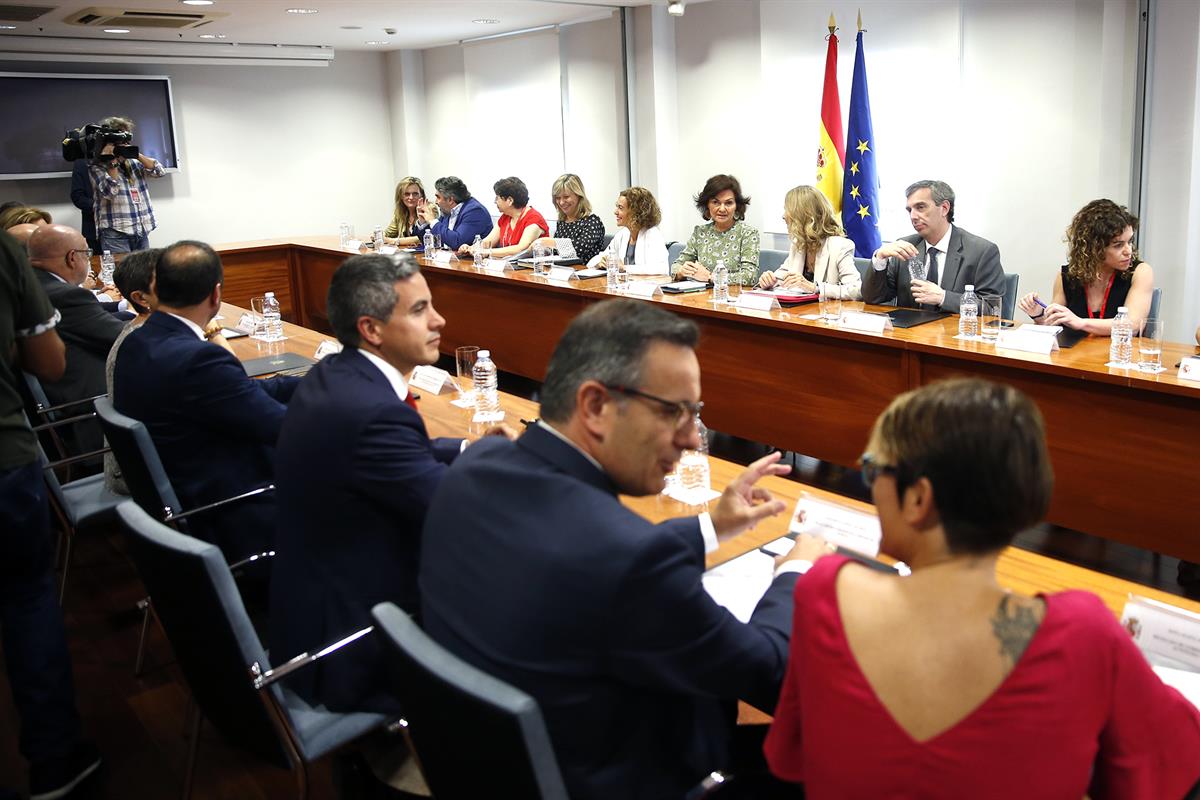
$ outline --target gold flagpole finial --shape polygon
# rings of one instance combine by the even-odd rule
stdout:
[[[861,9],[859,9],[857,19],[857,28],[860,33],[864,31],[862,19]]]
[[[832,11],[829,17],[828,28],[830,35],[834,35],[837,28],[836,21]]]

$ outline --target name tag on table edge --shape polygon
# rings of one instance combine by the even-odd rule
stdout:
[[[1048,355],[1059,348],[1056,334],[1042,326],[1036,326],[1042,330],[1029,330],[1026,325],[1019,329],[1001,331],[996,340],[996,348],[1001,349],[1007,349],[1044,355]]]
[[[440,394],[443,388],[448,385],[452,385],[448,371],[429,365],[422,365],[415,368],[409,380],[411,385],[431,394]]]
[[[1200,381],[1200,357],[1196,356],[1188,356],[1181,360],[1178,373],[1178,378],[1183,380],[1194,381]]]
[[[789,527],[789,534],[811,533],[833,544],[874,558],[878,555],[882,536],[879,519],[875,515],[823,501],[802,492],[795,507]]]
[[[888,315],[865,312],[849,311],[843,313],[839,321],[839,327],[849,330],[867,333],[881,334],[885,331],[894,328]]]
[[[550,268],[546,278],[552,281],[568,281],[575,277],[575,271],[573,267],[567,266],[556,266]]]
[[[1159,601],[1131,594],[1122,612],[1121,622],[1151,663],[1200,672],[1200,615]]]
[[[344,249],[347,251],[358,252],[362,247],[362,241],[357,239],[351,239],[346,242]]]
[[[398,253],[398,248],[393,245],[383,245],[378,249],[378,253],[382,255],[392,255]]]
[[[738,296],[736,303],[737,308],[746,310],[767,311],[782,308],[775,293],[761,291],[747,290],[741,292]]]
[[[436,265],[448,265],[452,262],[453,254],[451,250],[438,250],[434,252],[432,260]]]
[[[488,258],[484,261],[483,266],[484,271],[491,273],[500,273],[512,268],[511,263],[505,259]]]
[[[625,294],[632,297],[649,298],[662,295],[659,283],[652,280],[630,281],[625,288]]]

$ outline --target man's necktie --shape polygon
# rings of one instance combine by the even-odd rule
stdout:
[[[927,248],[928,258],[927,280],[932,283],[938,284],[938,276],[937,255],[939,251],[936,247],[932,247]]]
[[[414,395],[410,390],[404,399],[404,402],[416,411],[418,411],[417,401]]]

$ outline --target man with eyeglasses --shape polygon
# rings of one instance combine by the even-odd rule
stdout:
[[[825,551],[816,539],[795,548],[778,571],[748,623],[741,623],[706,594],[701,583],[706,556],[719,542],[786,508],[755,482],[788,472],[776,452],[754,463],[729,486],[708,513],[654,525],[620,503],[619,495],[647,496],[659,493],[683,450],[700,445],[693,417],[701,407],[696,325],[654,305],[630,299],[595,304],[570,323],[553,354],[541,392],[541,418],[516,441],[480,441],[467,450],[447,472],[426,516],[419,578],[423,626],[434,639],[465,660],[532,695],[540,705],[571,798],[680,798],[712,770],[732,767],[737,698],[772,711],[784,672],[791,627],[791,593],[797,574]]]
[[[29,258],[44,291],[62,317],[56,329],[66,346],[67,369],[60,381],[43,383],[48,399],[55,405],[86,400],[106,392],[105,363],[108,354],[124,326],[125,320],[107,310],[92,292],[82,287],[90,269],[90,251],[81,233],[65,225],[46,225],[34,232],[28,243]],[[76,454],[102,449],[102,434],[98,424],[92,420],[71,425],[66,434],[69,447]],[[84,413],[87,409],[82,405],[66,410],[68,414]]]

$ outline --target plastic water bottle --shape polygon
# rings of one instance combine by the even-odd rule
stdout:
[[[729,276],[728,271],[723,260],[718,260],[711,274],[711,278],[713,283],[713,302],[719,304],[729,304]]]
[[[975,294],[973,285],[966,285],[960,304],[959,335],[966,337],[979,337],[979,297]]]
[[[615,242],[610,242],[606,255],[605,263],[606,273],[606,285],[608,289],[613,290],[619,289],[620,283],[620,271],[618,261],[618,249]]]
[[[384,244],[384,226],[376,226],[373,231],[373,242],[375,251],[378,253]]]
[[[476,270],[482,269],[484,259],[483,254],[482,241],[481,236],[477,234],[474,238],[471,248],[473,256],[473,263]]]
[[[476,410],[475,419],[479,421],[498,419],[502,416],[500,408],[497,390],[497,372],[496,367],[490,356],[490,351],[480,349],[472,373],[475,396]]]
[[[431,258],[433,257],[434,245],[434,237],[432,232],[430,229],[426,229],[423,238],[423,249],[426,257]]]
[[[115,267],[115,258],[109,250],[104,250],[101,257],[101,264],[100,281],[103,286],[109,286],[113,284],[113,279]]]
[[[263,315],[265,327],[265,340],[270,341],[276,341],[284,339],[280,305],[273,292],[266,292],[263,301]]]
[[[709,491],[711,487],[707,437],[707,430],[697,413],[694,420],[700,440],[698,449],[684,451],[680,459],[679,466],[680,482],[683,493],[687,496],[692,504],[696,504],[700,496]],[[696,495],[696,499],[692,499],[691,495]]]
[[[1132,364],[1133,339],[1133,327],[1127,311],[1127,307],[1120,306],[1111,326],[1109,362],[1123,366],[1128,366]]]
[[[345,249],[349,241],[352,237],[352,228],[350,224],[345,222],[339,224],[340,249]]]

